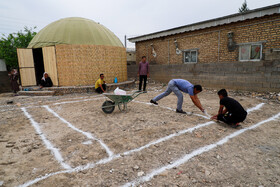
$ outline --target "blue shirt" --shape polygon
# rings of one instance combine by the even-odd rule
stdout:
[[[193,92],[194,88],[194,84],[193,86],[189,81],[182,79],[173,79],[173,80],[180,91],[185,92],[183,93],[187,93],[191,96],[195,95],[194,94]]]

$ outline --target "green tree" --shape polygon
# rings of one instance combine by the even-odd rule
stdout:
[[[248,6],[247,7],[247,3],[246,0],[245,0],[241,7],[240,9],[239,7],[239,13],[241,13],[246,12],[250,10]]]
[[[0,42],[0,58],[2,58],[5,60],[8,70],[9,70],[12,68],[16,68],[18,67],[17,48],[25,48],[27,47],[29,43],[37,33],[33,31],[37,27],[30,28],[26,27],[25,26],[23,31],[21,30],[16,33],[8,34],[8,36],[4,35],[1,37]]]

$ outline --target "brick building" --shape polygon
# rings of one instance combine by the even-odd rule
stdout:
[[[126,48],[127,62],[127,64],[131,65],[132,64],[136,64],[136,52],[134,48]]]
[[[280,4],[261,8],[249,11],[245,13],[240,13],[175,28],[132,38],[128,40],[136,43],[136,61],[139,62],[142,56],[146,55],[151,65],[151,74],[152,78],[159,81],[166,82],[173,78],[182,78],[187,79],[195,83],[199,83],[205,86],[230,88],[247,90],[264,91],[268,90],[275,91],[280,91],[280,8]],[[135,74],[135,67],[128,66],[128,75],[132,78]]]

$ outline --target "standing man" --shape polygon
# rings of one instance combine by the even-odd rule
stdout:
[[[144,79],[143,91],[146,91],[146,85],[147,77],[149,77],[149,65],[147,61],[146,60],[146,56],[142,56],[142,60],[139,63],[139,67],[137,76],[139,76],[139,91],[141,91],[142,86],[142,82]]]
[[[104,74],[100,74],[100,78],[96,81],[95,86],[95,90],[96,92],[101,94],[105,92],[106,90],[106,86],[104,78]]]
[[[220,89],[222,90],[218,91],[218,95],[220,99],[220,107],[217,115],[214,116],[210,119],[216,119],[224,122],[228,124],[232,124],[236,127],[238,126],[240,122],[242,122],[246,119],[247,113],[244,109],[240,103],[232,98],[228,97],[228,94],[226,90],[224,89]],[[225,106],[225,110],[224,108]]]
[[[186,112],[182,110],[183,98],[181,91],[189,94],[191,99],[195,106],[196,106],[203,112],[204,112],[204,108],[203,108],[197,95],[199,93],[203,90],[202,89],[201,85],[192,85],[189,81],[181,79],[173,79],[169,81],[168,86],[165,92],[162,93],[151,100],[149,101],[152,103],[156,105],[158,105],[159,104],[155,101],[158,101],[164,97],[168,96],[171,92],[174,92],[178,99],[177,102],[177,107],[176,112],[179,113],[186,114]]]

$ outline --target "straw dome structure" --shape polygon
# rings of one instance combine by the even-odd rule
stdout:
[[[40,48],[49,46],[53,46],[58,44],[83,45],[97,45],[110,46],[123,47],[123,45],[117,36],[112,32],[104,26],[91,20],[83,18],[75,17],[65,18],[51,23],[38,32],[34,38],[30,41],[28,48]]]
[[[77,17],[71,17],[58,20],[44,27],[31,41],[27,49],[18,48],[17,51],[19,61],[19,65],[22,87],[33,86],[40,84],[42,73],[47,72],[51,78],[54,86],[93,86],[101,73],[105,75],[106,83],[113,83],[116,76],[119,82],[123,82],[127,80],[127,64],[126,49],[116,35],[104,26],[91,20]]]

